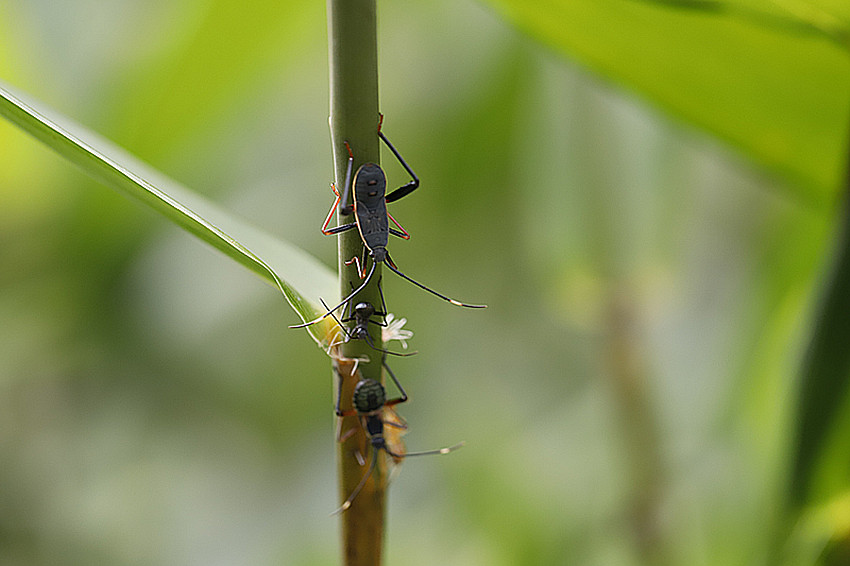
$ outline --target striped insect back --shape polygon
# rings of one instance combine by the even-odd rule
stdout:
[[[335,306],[314,320],[289,327],[299,328],[315,324],[346,304],[368,285],[375,273],[377,264],[381,263],[402,278],[422,289],[456,306],[472,308],[485,308],[486,305],[467,304],[453,299],[436,291],[413,279],[398,269],[386,248],[390,234],[408,240],[409,235],[389,213],[386,205],[412,193],[419,185],[419,179],[378,126],[378,134],[413,179],[390,193],[386,192],[386,177],[382,169],[376,163],[367,163],[360,166],[352,179],[354,154],[348,142],[344,142],[349,154],[342,194],[332,185],[336,197],[321,230],[324,235],[338,234],[357,228],[364,246],[362,255],[351,258],[346,264],[356,263],[359,276],[362,281],[353,291]],[[354,221],[329,228],[335,209],[341,218],[354,214]],[[367,275],[367,264],[370,257],[372,261]],[[397,228],[390,227],[390,220]]]
[[[370,251],[386,247],[388,242],[389,228],[386,201],[386,178],[382,169],[374,163],[366,163],[360,167],[355,175],[353,183],[355,202],[354,209],[355,221],[364,244]]]

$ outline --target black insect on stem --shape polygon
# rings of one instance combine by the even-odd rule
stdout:
[[[377,347],[374,343],[370,334],[368,325],[371,323],[381,327],[386,327],[388,323],[380,321],[372,320],[373,316],[385,317],[387,315],[385,303],[382,311],[376,311],[373,305],[367,302],[361,302],[354,306],[353,313],[347,317],[340,319],[337,318],[322,299],[320,299],[321,303],[328,311],[340,327],[345,335],[344,343],[354,339],[360,339],[365,341],[372,349],[386,354],[403,357],[415,355],[418,352],[410,352],[406,353],[396,352]],[[343,324],[349,322],[355,322],[354,326],[348,330]],[[383,297],[379,281],[378,288],[383,303]],[[351,307],[351,300],[347,305]]]
[[[369,439],[373,450],[368,468],[361,480],[335,514],[343,512],[349,508],[372,474],[377,463],[378,453],[382,450],[397,461],[407,457],[437,454],[446,454],[461,447],[463,443],[448,447],[432,450],[408,453],[397,452],[389,448],[385,433],[385,425],[405,429],[406,425],[402,422],[389,422],[382,417],[384,411],[397,404],[407,401],[408,397],[395,375],[386,363],[385,358],[381,362],[402,396],[387,401],[386,390],[380,382],[369,378],[360,380],[355,387],[352,400],[354,408],[343,412],[340,407],[342,387],[342,379],[340,382],[335,409],[337,417],[357,416]]]
[[[386,195],[386,176],[378,164],[366,163],[360,166],[352,179],[354,156],[349,144],[345,142],[349,155],[342,196],[334,185],[331,185],[336,197],[322,228],[322,234],[333,235],[357,228],[364,246],[362,258],[355,256],[345,264],[356,263],[360,278],[365,280],[337,305],[316,319],[290,328],[304,327],[318,322],[347,303],[370,282],[378,263],[382,263],[399,276],[426,291],[456,306],[485,309],[486,305],[469,304],[460,302],[438,292],[411,278],[399,270],[386,249],[390,234],[407,240],[410,236],[404,229],[389,213],[386,205],[408,195],[419,186],[419,179],[382,132],[379,125],[379,136],[414,179]],[[354,222],[328,228],[332,218],[337,209],[341,216],[354,215]],[[366,255],[372,259],[372,266],[366,274]],[[348,204],[352,187],[354,194],[353,202]],[[390,219],[398,229],[389,226]]]

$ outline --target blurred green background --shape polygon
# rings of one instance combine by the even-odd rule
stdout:
[[[387,564],[525,565],[752,564],[765,557],[784,478],[792,385],[831,235],[832,207],[811,202],[742,157],[532,42],[483,5],[465,0],[399,1],[379,5],[381,106],[385,132],[423,180],[421,189],[391,208],[413,238],[391,243],[394,258],[406,273],[458,299],[490,304],[482,313],[452,308],[392,276],[383,280],[390,311],[407,318],[419,355],[390,364],[414,399],[399,410],[409,422],[408,450],[421,450],[467,441],[465,449],[449,456],[409,460],[390,490]],[[298,320],[274,288],[158,217],[90,179],[6,122],[0,126],[0,564],[335,565],[339,555],[334,425],[329,361],[304,332],[286,328]],[[0,3],[0,76],[263,228],[335,265],[336,243],[318,229],[331,202],[326,20],[324,2],[253,2],[250,9],[224,0]],[[390,185],[406,183],[405,171],[385,154]]]

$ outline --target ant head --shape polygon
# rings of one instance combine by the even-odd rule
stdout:
[[[370,303],[362,302],[357,304],[354,308],[355,314],[358,318],[363,319],[369,319],[375,312],[374,306]]]
[[[368,378],[359,381],[355,387],[353,394],[353,404],[358,413],[363,414],[373,413],[383,407],[386,402],[386,391],[383,385],[377,381]]]

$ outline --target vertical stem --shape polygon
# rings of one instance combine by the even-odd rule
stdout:
[[[626,468],[622,472],[628,477],[627,516],[638,563],[648,566],[660,566],[669,563],[669,543],[660,517],[664,485],[665,466],[658,423],[649,385],[649,375],[638,324],[640,313],[636,310],[631,260],[626,258],[618,246],[619,218],[611,205],[618,197],[606,187],[617,187],[617,179],[611,175],[610,156],[594,149],[605,145],[605,138],[616,135],[616,126],[604,104],[585,90],[579,90],[577,102],[585,111],[579,114],[577,126],[588,133],[582,157],[585,186],[595,187],[586,193],[589,223],[587,227],[593,257],[599,258],[600,275],[605,282],[604,324],[605,330],[604,354],[608,363],[607,374],[624,443]]]
[[[822,290],[819,308],[800,373],[799,393],[789,492],[791,505],[800,509],[811,495],[813,476],[825,447],[850,387],[850,316],[850,231],[850,160],[848,160],[843,199],[831,268]]]
[[[833,483],[826,484],[823,479],[824,452],[829,449],[829,443],[837,425],[850,388],[850,267],[850,143],[845,150],[842,203],[838,212],[834,246],[828,269],[824,276],[808,343],[800,368],[795,413],[792,417],[788,475],[785,490],[784,508],[774,521],[774,542],[769,550],[767,564],[777,564],[788,546],[788,538],[793,536],[795,525],[808,507],[826,496],[833,496],[847,485],[843,475],[833,473]],[[843,564],[849,536],[845,533],[832,532],[833,539],[817,564]],[[846,460],[848,452],[846,447],[840,454],[842,465]]]
[[[378,124],[378,82],[376,0],[328,0],[330,83],[330,123],[336,184],[342,194],[348,157],[344,142],[349,143],[354,155],[354,171],[365,162],[380,163]],[[386,470],[382,457],[372,475],[349,509],[342,514],[343,556],[345,566],[380,565],[384,527]],[[347,498],[361,480],[367,468],[360,463],[371,458],[371,446],[356,417],[345,417],[340,428],[343,441],[338,443],[338,457],[341,502]],[[351,409],[353,389],[358,379],[369,378],[383,382],[380,356],[360,340],[354,340],[340,346],[343,358],[369,357],[370,362],[358,364],[357,375],[352,375],[353,365],[343,360],[334,364],[335,391],[340,390],[342,410]],[[345,265],[346,261],[362,254],[363,246],[357,230],[350,230],[339,235],[339,267],[341,296],[346,296],[361,282],[355,265]],[[379,264],[370,284],[357,295],[357,302],[367,301],[379,308],[381,303],[378,288],[381,273]],[[380,333],[375,331],[374,342],[379,348],[382,344]],[[341,224],[355,221],[352,216],[337,218]]]
[[[660,515],[663,486],[664,465],[657,423],[648,386],[645,360],[641,353],[637,317],[628,285],[612,282],[610,286],[606,321],[607,331],[607,354],[613,392],[619,415],[627,454],[627,472],[631,478],[631,491],[628,504],[628,522],[640,563],[649,566],[661,566],[669,563],[667,545]]]

